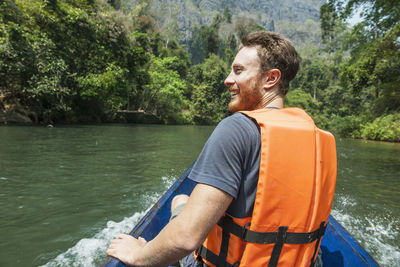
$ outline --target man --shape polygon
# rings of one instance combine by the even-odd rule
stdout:
[[[277,266],[309,266],[313,263],[330,209],[333,197],[336,158],[332,160],[332,164],[321,169],[317,162],[327,162],[326,157],[335,157],[330,136],[326,137],[329,149],[320,152],[317,143],[326,143],[317,130],[309,117],[302,110],[283,109],[284,97],[288,90],[289,83],[296,75],[299,64],[299,56],[290,42],[279,34],[270,32],[255,32],[245,37],[231,67],[231,72],[225,80],[231,94],[229,110],[237,113],[220,122],[205,145],[188,178],[198,183],[190,196],[177,196],[172,203],[172,218],[168,225],[150,242],[123,234],[111,244],[107,254],[118,258],[128,264],[138,266],[163,266],[183,259],[184,266],[240,266]],[[192,256],[195,249],[197,262]],[[326,201],[320,200],[326,194]]]

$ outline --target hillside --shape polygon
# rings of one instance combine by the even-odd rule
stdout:
[[[227,34],[223,31],[230,31],[235,27],[235,23],[239,20],[244,21],[251,20],[260,25],[267,30],[276,31],[281,33],[292,40],[298,48],[311,43],[316,45],[320,44],[319,9],[323,1],[319,0],[245,0],[241,1],[227,0],[221,0],[217,1],[209,0],[154,0],[150,1],[136,0],[131,0],[124,3],[126,9],[132,9],[140,3],[149,2],[148,10],[156,21],[157,25],[161,31],[168,35],[175,34],[180,42],[188,45],[192,39],[193,29],[199,25],[210,25],[213,19],[218,13],[222,13],[228,9],[232,16],[232,23],[231,27],[227,26],[220,29],[220,34]]]

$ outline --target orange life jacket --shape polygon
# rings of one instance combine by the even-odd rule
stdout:
[[[313,121],[303,110],[296,108],[287,108],[282,110],[268,109],[241,112],[257,122],[261,131],[261,157],[258,184],[252,217],[246,218],[235,218],[226,213],[211,231],[200,249],[195,251],[195,256],[198,261],[204,262],[209,266],[244,266],[248,267],[263,266],[313,266],[331,209],[335,189],[337,166],[335,141],[333,135],[316,127]]]

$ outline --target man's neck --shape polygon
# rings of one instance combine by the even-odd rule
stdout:
[[[270,93],[266,93],[263,97],[262,102],[263,103],[262,108],[267,108],[271,107],[282,108],[284,107],[284,96],[281,94],[273,92],[268,92]]]
[[[278,96],[280,97],[275,98],[267,104],[266,108],[273,107],[279,108],[283,108],[284,106],[284,98],[282,96]]]

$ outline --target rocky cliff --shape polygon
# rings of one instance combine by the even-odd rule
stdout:
[[[239,18],[251,19],[268,30],[280,32],[292,40],[298,46],[311,43],[315,44],[319,44],[320,40],[319,19],[319,9],[324,0],[243,0],[239,1],[235,0],[152,0],[149,5],[149,9],[153,17],[156,18],[159,28],[167,32],[178,31],[179,41],[184,43],[188,43],[192,37],[192,32],[195,25],[210,25],[216,14],[224,12],[224,8],[229,8],[232,15],[232,21],[234,22]],[[133,8],[139,1],[137,0],[131,0],[126,4]]]

